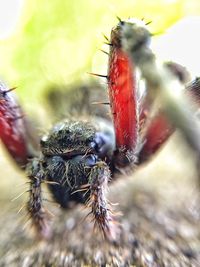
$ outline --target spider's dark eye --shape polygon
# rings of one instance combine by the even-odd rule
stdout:
[[[97,160],[97,156],[93,154],[88,154],[90,155],[79,155],[75,156],[72,158],[73,162],[81,163],[82,165],[82,163],[87,166],[90,167],[94,166],[95,165]]]
[[[87,155],[85,158],[85,164],[88,166],[94,166],[95,165],[97,160],[97,156],[92,154],[91,155]]]

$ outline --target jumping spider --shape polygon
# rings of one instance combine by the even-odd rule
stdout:
[[[0,136],[12,156],[21,168],[26,169],[30,184],[30,194],[27,206],[33,225],[39,234],[45,237],[49,237],[50,231],[48,224],[48,216],[43,206],[41,190],[42,183],[47,183],[54,198],[62,208],[70,208],[72,202],[86,204],[90,209],[95,223],[102,231],[105,237],[111,239],[115,238],[118,232],[111,206],[107,203],[106,194],[107,184],[118,173],[122,173],[147,160],[154,154],[173,132],[176,126],[181,128],[181,124],[176,124],[171,116],[167,114],[170,104],[173,100],[168,97],[165,104],[162,98],[161,105],[155,107],[153,99],[157,99],[158,92],[152,97],[152,88],[160,88],[165,80],[167,89],[169,80],[173,77],[179,85],[183,82],[183,68],[173,63],[163,65],[161,73],[155,66],[155,57],[148,45],[151,35],[143,21],[121,21],[112,31],[109,43],[110,48],[108,73],[106,77],[108,81],[108,87],[111,109],[114,128],[109,121],[97,119],[92,122],[69,120],[60,122],[53,127],[48,134],[42,137],[40,141],[40,152],[34,152],[34,145],[33,138],[30,138],[30,128],[21,111],[9,90],[1,84],[0,91]],[[199,79],[186,87],[186,91],[192,96],[199,97]],[[139,68],[146,82],[146,89],[141,94],[135,67]],[[153,79],[149,74],[147,70],[154,70]],[[190,133],[184,132],[188,140]],[[179,116],[184,117],[184,113],[179,112]],[[27,143],[32,140],[32,146]]]

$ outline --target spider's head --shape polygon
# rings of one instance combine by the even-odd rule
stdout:
[[[55,125],[50,131],[48,135],[46,135],[42,138],[40,142],[42,151],[44,155],[64,155],[70,157],[75,155],[84,154],[92,150],[93,142],[95,135],[95,128],[91,124],[83,122],[71,121],[65,121]]]
[[[56,156],[54,155],[63,156],[66,158],[71,158],[75,156],[82,155],[95,154],[103,159],[111,149],[112,145],[110,139],[106,133],[101,132],[97,131],[95,127],[90,123],[83,121],[65,121],[55,125],[50,131],[48,135],[46,135],[42,138],[40,142],[42,153],[46,156]]]

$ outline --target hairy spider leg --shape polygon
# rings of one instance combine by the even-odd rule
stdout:
[[[94,216],[93,217],[95,226],[99,228],[103,234],[106,239],[111,240],[116,240],[118,236],[119,232],[119,228],[118,225],[114,219],[114,215],[110,205],[109,205],[106,197],[107,185],[110,179],[110,171],[106,163],[102,161],[100,161],[93,167],[92,167],[89,178],[90,190],[90,195],[88,201],[88,207],[92,208],[90,213]]]
[[[40,237],[49,238],[51,235],[49,224],[50,215],[47,212],[43,206],[42,191],[41,187],[46,178],[45,172],[43,169],[40,159],[33,159],[33,161],[28,164],[27,169],[27,173],[28,177],[30,180],[30,188],[29,192],[30,195],[29,200],[27,204],[27,209],[31,219],[32,225],[36,231],[36,232]]]

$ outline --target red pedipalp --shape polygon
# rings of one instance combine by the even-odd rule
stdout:
[[[110,49],[110,53],[108,73],[109,97],[110,97],[111,109],[113,117],[114,126],[116,138],[116,149],[122,157],[126,156],[126,151],[135,151],[137,143],[138,135],[138,120],[137,111],[136,88],[136,79],[134,75],[134,68],[130,62],[128,56],[122,50],[120,46],[118,27],[112,30],[111,41],[112,45]]]
[[[109,61],[108,74],[109,95],[110,100],[116,139],[116,157],[115,162],[117,165],[122,167],[135,161],[134,155],[138,155],[138,164],[139,164],[149,159],[165,142],[171,135],[174,132],[175,128],[163,112],[160,108],[150,120],[148,116],[151,112],[151,106],[145,98],[140,102],[137,98],[137,92],[141,89],[136,87],[138,86],[135,73],[136,73],[134,63],[130,61],[126,53],[122,50],[121,43],[121,35],[120,33],[123,22],[121,21],[116,28],[113,29],[111,35],[111,44]],[[185,92],[195,99],[193,101],[199,104],[200,95],[199,84],[200,79],[197,79],[187,87]],[[171,71],[183,82],[187,76],[183,67],[173,63],[168,63],[170,68],[174,68],[176,69]],[[139,140],[143,144],[137,145]],[[144,136],[141,136],[144,129]],[[131,152],[133,156],[131,158]]]

